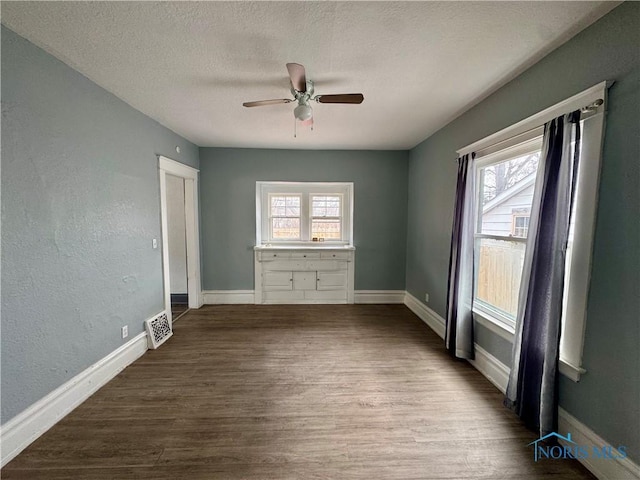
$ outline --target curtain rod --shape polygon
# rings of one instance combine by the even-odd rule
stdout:
[[[573,96],[543,110],[495,133],[457,150],[456,153],[460,156],[488,148],[514,137],[536,129],[552,119],[569,112],[579,110],[589,115],[596,113],[597,109],[606,102],[607,89],[613,85],[615,81],[603,81]]]
[[[538,130],[543,129],[544,123],[514,136],[489,145],[470,153],[478,154],[478,156],[484,156],[500,150],[497,147],[504,143],[508,143],[517,138],[518,137],[524,137],[523,142],[529,140],[528,136]],[[591,117],[597,113],[597,108],[601,106],[605,101],[602,99],[598,99],[590,104],[580,109],[581,115],[580,119],[582,120]],[[489,152],[485,153],[480,153],[488,150]],[[513,145],[516,145],[521,142],[518,142]]]

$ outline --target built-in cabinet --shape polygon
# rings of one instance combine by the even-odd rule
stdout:
[[[255,304],[346,303],[353,303],[354,295],[354,269],[355,247],[320,247],[312,248],[290,247],[255,247]]]

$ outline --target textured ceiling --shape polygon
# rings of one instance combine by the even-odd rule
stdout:
[[[412,147],[616,6],[619,2],[147,2],[2,2],[2,23],[77,70],[140,111],[200,146],[292,148],[405,149]],[[241,107],[244,101],[289,97],[286,62],[304,63],[308,77],[316,82],[316,93],[364,93],[363,105],[314,104],[315,131],[299,127],[297,138],[293,138],[293,104],[253,108]]]

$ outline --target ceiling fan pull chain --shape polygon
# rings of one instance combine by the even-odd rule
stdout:
[[[294,138],[297,138],[297,124],[295,116],[294,119]]]

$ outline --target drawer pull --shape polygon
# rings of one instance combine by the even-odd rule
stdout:
[[[306,254],[302,256],[305,258],[308,256]]]
[[[273,254],[273,257],[277,257],[277,254]]]

